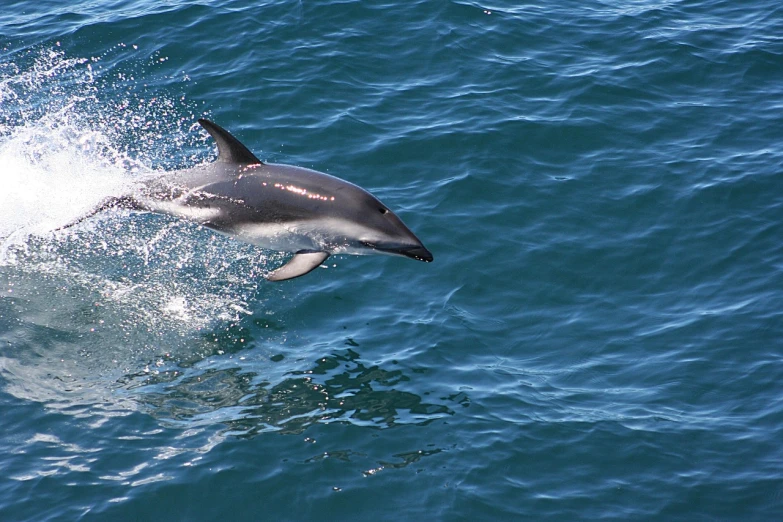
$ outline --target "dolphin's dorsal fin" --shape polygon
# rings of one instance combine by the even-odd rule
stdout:
[[[227,131],[218,125],[206,119],[199,119],[198,121],[210,134],[216,142],[218,147],[218,156],[217,161],[226,163],[241,164],[263,164],[249,149]]]

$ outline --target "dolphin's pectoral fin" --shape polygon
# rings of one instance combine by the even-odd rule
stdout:
[[[319,266],[322,262],[328,258],[330,254],[324,251],[310,251],[304,250],[296,253],[290,261],[281,267],[268,274],[265,278],[271,281],[282,281],[298,277],[307,274]]]
[[[58,231],[72,227],[103,211],[113,208],[121,208],[131,210],[144,210],[144,207],[137,202],[132,196],[121,196],[119,197],[108,197],[101,201],[99,205],[88,213],[67,224],[57,228],[55,231]]]

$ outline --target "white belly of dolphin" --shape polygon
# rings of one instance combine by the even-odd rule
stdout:
[[[183,205],[175,201],[157,202],[153,205],[149,205],[152,211],[162,213],[199,224],[203,224],[212,221],[220,216],[221,210],[216,208],[198,207]]]
[[[339,220],[322,220],[318,221],[287,222],[283,223],[249,223],[236,225],[226,233],[243,241],[271,250],[294,252],[305,250],[324,251],[333,254],[348,254],[359,255],[375,253],[372,249],[359,244],[354,240],[349,240],[345,233],[346,224]]]
[[[303,232],[305,225],[301,223],[288,223],[284,224],[274,223],[247,223],[236,225],[225,233],[240,240],[266,249],[279,251],[294,252],[302,250],[323,250],[321,244]]]

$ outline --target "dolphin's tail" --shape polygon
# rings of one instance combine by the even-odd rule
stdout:
[[[58,231],[72,227],[103,211],[114,208],[118,208],[132,210],[147,210],[140,203],[131,196],[126,195],[117,197],[115,196],[105,198],[98,206],[86,214],[62,226],[55,229],[55,231]]]

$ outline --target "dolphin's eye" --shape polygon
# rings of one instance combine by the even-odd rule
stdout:
[[[389,212],[389,210],[385,208],[381,207],[380,206],[379,211],[381,214],[385,214]]]

